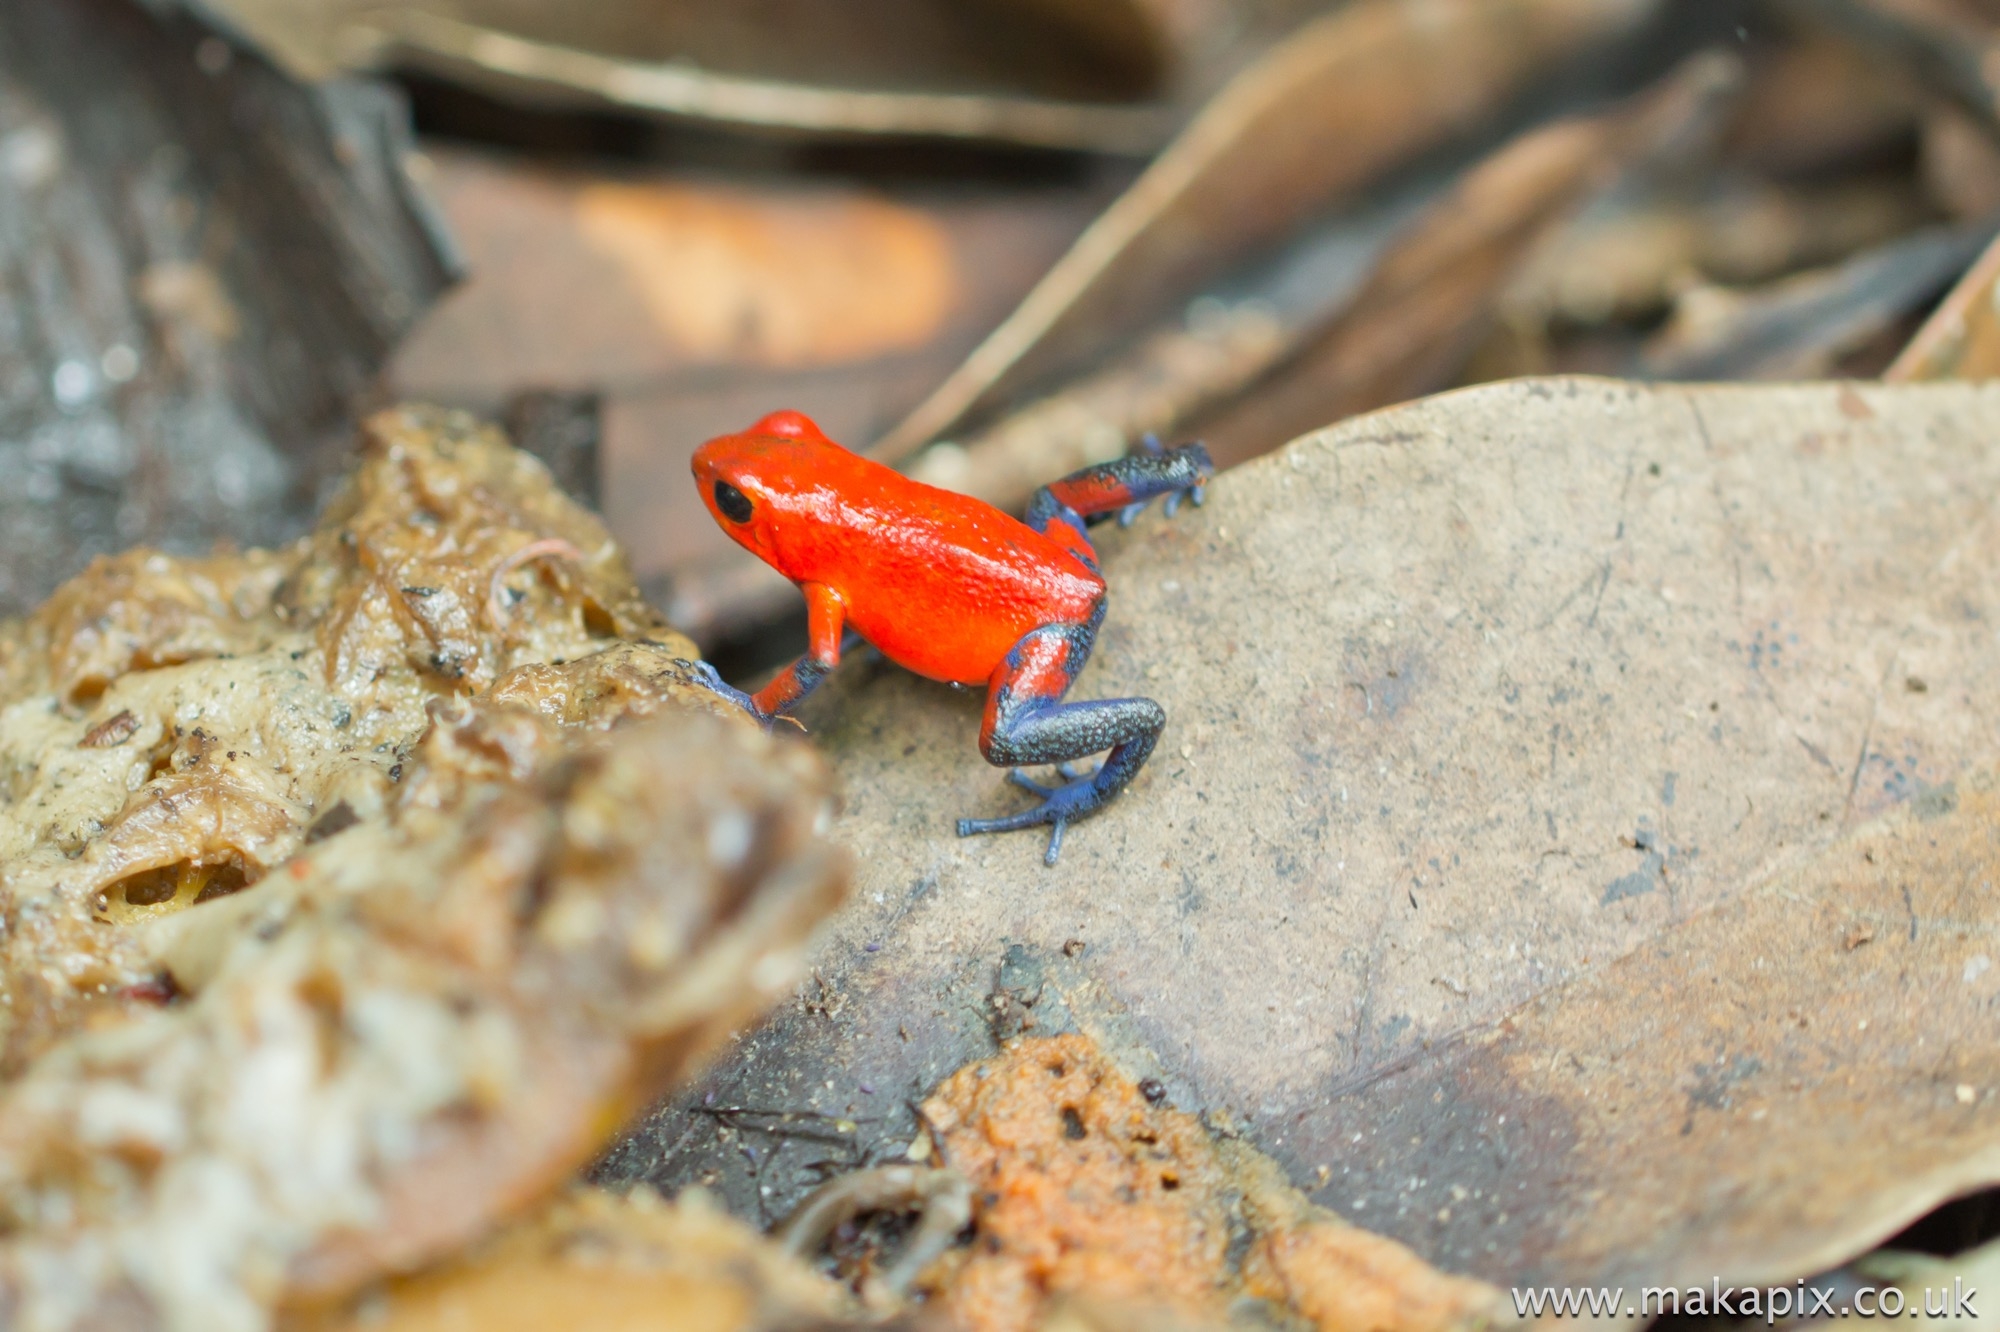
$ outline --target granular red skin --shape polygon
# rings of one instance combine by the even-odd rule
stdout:
[[[1044,534],[977,499],[924,484],[840,447],[797,412],[777,412],[741,433],[712,439],[695,452],[692,469],[703,501],[728,535],[809,593],[836,597],[844,620],[892,661],[930,679],[985,686],[1023,635],[1045,625],[1087,623],[1104,597],[1105,584],[1069,539],[1074,529],[1057,522]],[[716,481],[731,484],[752,502],[749,521],[735,522],[717,506]]]

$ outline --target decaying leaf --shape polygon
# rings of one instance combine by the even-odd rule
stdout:
[[[1204,283],[1281,240],[1314,215],[1419,153],[1477,124],[1503,100],[1562,56],[1623,31],[1646,15],[1649,0],[1449,0],[1415,7],[1388,0],[1362,0],[1301,29],[1235,78],[1085,234],[1020,305],[922,405],[870,449],[874,457],[897,462],[979,411],[1088,365],[1095,357],[1195,295]]]
[[[957,1332],[1029,1332],[1066,1299],[1147,1311],[1155,1318],[1220,1327],[1237,1304],[1252,1300],[1316,1332],[1456,1332],[1508,1321],[1498,1289],[1438,1272],[1401,1247],[1305,1202],[1268,1160],[1240,1142],[1218,1138],[1193,1115],[1166,1104],[1158,1084],[1134,1081],[1083,1034],[1068,1034],[1011,1041],[998,1056],[954,1072],[923,1105],[923,1120],[937,1155],[972,1184],[971,1242],[944,1255],[922,1277],[934,1307]]]
[[[814,961],[834,1002],[784,1009],[604,1164],[608,1178],[710,1179],[735,1210],[780,1209],[815,1181],[812,1145],[760,1135],[754,1173],[702,1102],[850,1118],[855,1153],[900,1151],[915,1125],[898,1104],[990,1046],[988,994],[1045,1031],[1068,1019],[1136,1058],[1178,1103],[1232,1123],[1323,1204],[1446,1268],[1502,1283],[1803,1275],[1850,1258],[1945,1196],[1992,1179],[2000,1068],[1975,1033],[2000,974],[1987,960],[2000,836],[1989,769],[2000,724],[1998,391],[1980,386],[1653,387],[1573,378],[1469,389],[1346,422],[1218,477],[1205,508],[1104,537],[1110,614],[1073,697],[1153,696],[1169,717],[1153,760],[1112,808],[1070,830],[1054,871],[1034,834],[959,840],[952,819],[1016,809],[1025,798],[976,757],[979,701],[881,666],[845,666],[804,711],[850,793],[836,836],[857,852],[861,882]]]
[[[261,1332],[279,1302],[333,1296],[448,1253],[561,1183],[618,1124],[794,981],[802,937],[842,892],[844,870],[817,832],[829,812],[820,764],[800,745],[775,742],[695,679],[690,646],[644,605],[602,524],[554,490],[544,469],[463,415],[406,408],[372,418],[357,469],[312,536],[284,550],[183,561],[143,549],[94,564],[29,619],[0,622],[0,899],[9,921],[0,962],[0,1324],[72,1332],[80,1327]]]

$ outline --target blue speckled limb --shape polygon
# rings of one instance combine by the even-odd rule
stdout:
[[[1128,698],[1069,703],[1060,701],[1089,656],[1098,623],[1086,625],[1050,625],[1030,632],[1015,646],[992,680],[979,744],[990,763],[1009,767],[1053,764],[1066,780],[1060,786],[1044,786],[1012,771],[1009,780],[1041,797],[1040,803],[1017,814],[989,819],[960,819],[956,827],[960,836],[1017,830],[1047,824],[1053,826],[1045,863],[1056,864],[1067,825],[1102,808],[1131,780],[1153,750],[1165,721],[1164,709],[1150,698]],[[1105,762],[1093,772],[1071,768],[1071,761],[1109,749]]]
[[[1129,526],[1153,498],[1166,495],[1165,513],[1171,517],[1185,498],[1200,506],[1215,469],[1204,445],[1196,442],[1164,450],[1154,435],[1143,438],[1139,450],[1115,461],[1084,468],[1037,491],[1028,505],[1024,520],[1037,530],[1046,531],[1051,522],[1063,522],[1083,538],[1087,527],[1115,516],[1121,526]]]

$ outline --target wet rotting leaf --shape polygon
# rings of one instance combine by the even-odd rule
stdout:
[[[404,169],[411,142],[403,103],[386,86],[360,81],[307,90],[182,15],[150,16],[144,6],[88,0],[60,6],[0,0],[0,333],[0,615],[28,609],[96,555],[141,542],[184,553],[208,550],[218,539],[269,545],[306,529],[321,485],[340,467],[352,414],[389,348],[453,277],[456,260]]]
[[[1103,538],[1110,613],[1077,697],[1153,696],[1169,718],[1153,760],[1117,803],[1071,831],[1054,872],[1033,839],[956,840],[951,820],[1014,808],[1017,796],[976,754],[979,701],[882,667],[838,671],[803,717],[841,771],[848,805],[834,832],[855,851],[861,878],[814,959],[836,1004],[784,1010],[606,1162],[613,1175],[707,1179],[743,1212],[763,1201],[730,1149],[691,1127],[700,1098],[838,1115],[925,1090],[992,1045],[983,1010],[1005,940],[1044,963],[1033,1034],[1088,1031],[1181,1107],[1236,1126],[1325,1204],[1453,1271],[1572,1280],[1723,1265],[1744,1275],[1833,1265],[1979,1175],[2000,1066],[1946,1034],[1975,1029],[2000,977],[1987,919],[1994,800],[1980,776],[2000,734],[1999,586],[2000,387],[1664,387],[1572,378],[1470,389],[1345,422],[1217,477],[1204,508]],[[809,1184],[782,1170],[764,1178],[779,1211]],[[886,1150],[915,1123],[893,1116],[878,1129]]]

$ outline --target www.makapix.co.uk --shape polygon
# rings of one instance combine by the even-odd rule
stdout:
[[[1897,1285],[1863,1286],[1846,1291],[1809,1285],[1802,1280],[1788,1286],[1726,1286],[1716,1279],[1707,1287],[1643,1287],[1635,1304],[1626,1302],[1626,1287],[1516,1287],[1511,1292],[1517,1317],[1655,1317],[1666,1314],[1764,1318],[1768,1325],[1787,1318],[1943,1318],[1977,1320],[1976,1288],[1965,1285],[1962,1277],[1954,1277],[1950,1287],[1923,1287],[1911,1293]]]

